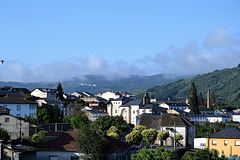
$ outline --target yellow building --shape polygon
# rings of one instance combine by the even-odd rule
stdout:
[[[207,138],[207,142],[206,143],[210,151],[213,149],[217,150],[219,154],[220,155],[224,154],[226,156],[233,156],[235,155],[240,156],[240,129],[232,127],[233,128],[226,128],[218,132],[214,133]]]

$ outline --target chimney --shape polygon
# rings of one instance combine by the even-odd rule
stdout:
[[[207,95],[207,108],[210,108],[210,90],[208,90]]]

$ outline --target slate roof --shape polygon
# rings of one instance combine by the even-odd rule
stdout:
[[[120,106],[121,107],[128,107],[132,105],[142,105],[142,101],[138,101],[132,100]]]
[[[191,122],[179,115],[173,114],[162,114],[161,118],[159,122],[159,125],[163,127],[170,126],[174,126],[174,122],[175,124],[175,126],[178,127],[184,127],[189,125],[193,126],[193,124]]]
[[[22,98],[0,98],[0,104],[37,104],[37,103],[32,101],[26,100]]]
[[[46,136],[50,137],[51,140],[45,143],[39,145],[38,149],[49,151],[78,151],[77,145],[77,137],[79,133],[77,129],[76,129],[66,133],[57,133],[59,132],[51,133],[47,133]],[[114,139],[105,135],[104,137],[106,141],[106,149],[109,153],[122,151],[130,148],[131,146],[128,144],[119,140]]]
[[[180,103],[174,102],[176,103],[172,102],[163,102],[169,106],[173,107],[177,106],[175,107],[186,106],[190,106],[185,103]]]
[[[189,113],[184,111],[180,109],[172,109],[174,110],[180,114],[189,114]]]
[[[57,91],[57,89],[53,89],[45,88],[36,88],[33,90],[38,89],[43,92],[54,93],[58,92]]]
[[[226,128],[222,130],[217,132],[210,135],[209,138],[217,138],[232,139],[240,139],[240,129],[238,128],[232,127],[230,128]]]
[[[200,108],[199,111],[213,111],[213,112],[215,111],[211,108]]]

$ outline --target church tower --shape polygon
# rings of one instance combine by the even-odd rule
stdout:
[[[147,92],[146,92],[143,98],[143,105],[145,105],[150,103],[150,98]]]

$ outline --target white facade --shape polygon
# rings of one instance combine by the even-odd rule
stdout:
[[[185,111],[183,110],[188,110],[189,108],[190,107],[186,104],[176,103],[162,103],[158,106],[165,108],[169,109],[167,110],[175,109],[179,109]]]
[[[56,91],[52,89],[39,89],[38,88],[34,89],[31,93],[31,95],[36,96],[34,97],[47,98],[56,98]]]
[[[206,138],[194,138],[194,148],[205,149],[206,147]]]
[[[1,103],[0,105],[9,109],[10,109],[10,114],[17,117],[25,117],[25,115],[30,116],[34,118],[38,117],[37,116],[36,114],[37,112],[37,104],[35,103],[28,103],[30,104],[20,103],[11,104],[7,103]]]
[[[101,97],[107,100],[111,99],[115,99],[120,98],[120,95],[115,93],[116,92],[111,92],[110,91],[100,94],[96,95],[99,97]]]
[[[211,123],[220,122],[230,122],[230,118],[229,117],[221,116],[207,116],[208,122],[213,122]]]
[[[5,129],[9,134],[11,139],[16,139],[20,137],[20,127],[21,129],[21,135],[22,137],[31,136],[36,133],[36,126],[29,124],[29,122],[25,121],[20,118],[10,115],[0,115],[1,128]]]
[[[240,122],[240,114],[233,114],[232,117],[234,122]]]
[[[202,115],[191,115],[190,117],[190,121],[193,122],[202,122],[200,123],[208,122],[208,120],[206,116]]]

